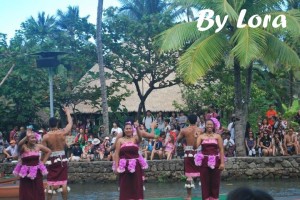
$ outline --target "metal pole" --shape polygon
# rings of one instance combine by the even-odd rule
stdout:
[[[50,117],[54,117],[54,113],[53,98],[53,72],[52,67],[49,67],[49,84],[50,100]]]

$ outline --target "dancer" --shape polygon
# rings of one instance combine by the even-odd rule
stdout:
[[[184,158],[184,169],[185,175],[187,179],[186,180],[185,188],[187,189],[187,199],[191,199],[191,189],[195,187],[193,179],[199,177],[200,175],[200,168],[194,164],[194,156],[197,152],[197,148],[196,143],[198,135],[202,133],[200,128],[198,128],[196,124],[197,122],[197,116],[193,114],[188,116],[188,120],[190,124],[189,127],[181,129],[177,139],[177,143],[181,141],[184,137],[186,140],[187,145],[184,150],[185,151]]]
[[[20,177],[19,196],[19,200],[45,200],[45,197],[43,183],[43,175],[47,175],[48,172],[44,164],[47,160],[51,153],[50,149],[40,144],[37,144],[37,139],[35,135],[29,132],[27,132],[26,136],[24,135],[19,144],[20,154],[20,158],[21,158],[19,162],[14,169],[13,174]],[[40,150],[45,154],[41,162],[40,160]]]
[[[67,163],[68,159],[66,158],[64,148],[66,144],[66,136],[71,130],[73,124],[69,109],[64,106],[64,110],[67,116],[68,124],[64,129],[58,129],[58,120],[54,117],[50,118],[49,121],[50,131],[45,135],[43,139],[42,144],[48,147],[52,150],[52,153],[49,160],[46,162],[49,173],[47,176],[47,180],[48,186],[47,191],[47,200],[52,199],[53,194],[57,192],[62,192],[62,196],[63,200],[67,199],[69,189],[67,186],[67,180],[68,176],[67,171],[68,168]]]
[[[205,132],[198,136],[197,142],[197,146],[201,146],[201,152],[197,153],[195,157],[195,164],[200,167],[200,171],[201,177],[200,175],[202,194],[202,199],[205,200],[209,199],[212,200],[217,200],[219,197],[220,183],[221,171],[224,170],[224,152],[223,143],[222,139],[220,135],[215,133],[215,126],[213,121],[210,119],[206,121]]]
[[[112,169],[119,174],[120,200],[137,199],[144,199],[143,188],[143,169],[149,168],[146,161],[138,152],[139,148],[138,145],[142,138],[145,133],[138,128],[138,124],[135,123],[135,126],[137,134],[134,137],[133,132],[133,127],[131,122],[126,122],[124,128],[123,137],[117,139],[116,143],[115,156],[114,154],[115,165]],[[152,131],[154,129],[155,123],[151,123]],[[150,137],[154,137],[154,131],[148,136]]]

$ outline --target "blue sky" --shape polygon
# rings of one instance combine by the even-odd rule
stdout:
[[[57,10],[59,9],[66,12],[68,5],[75,6],[79,6],[80,16],[82,17],[90,15],[89,20],[91,23],[96,24],[97,6],[99,0],[0,0],[0,33],[6,33],[8,38],[12,38],[16,30],[20,29],[21,23],[27,20],[31,16],[37,19],[38,12],[44,12],[49,15],[55,15]],[[111,6],[120,6],[118,0],[104,0],[104,8]]]

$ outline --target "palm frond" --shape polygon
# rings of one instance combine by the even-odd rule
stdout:
[[[186,43],[190,42],[192,43],[202,35],[206,33],[201,32],[197,30],[197,22],[187,22],[189,23],[184,23],[178,24],[167,30],[155,37],[155,45],[159,48],[161,52],[164,52],[172,50],[177,50],[184,46]]]
[[[271,15],[271,19],[273,19],[277,16],[280,15],[284,15],[286,18],[286,27],[284,28],[281,27],[275,28],[272,26],[272,21],[270,22],[269,23],[266,29],[268,31],[271,33],[283,32],[288,31],[294,39],[295,38],[300,36],[300,11],[295,9],[294,10],[290,10],[286,12],[276,12],[268,13],[268,15]]]
[[[288,45],[273,35],[267,32],[266,33],[266,37],[267,49],[263,55],[262,61],[267,65],[274,64],[274,63],[278,65],[281,64],[285,66],[286,67],[297,67],[299,68],[300,59],[296,52]]]
[[[195,83],[198,79],[206,74],[206,72],[222,60],[225,54],[225,52],[228,46],[228,41],[224,34],[219,33],[215,33],[208,37],[202,37],[195,42],[181,57],[179,61],[178,72],[183,78],[186,83]]]
[[[246,0],[232,0],[232,4],[235,11],[238,12],[240,11]]]
[[[238,58],[239,61],[241,66],[247,67],[252,61],[258,58],[260,58],[267,46],[265,39],[265,33],[266,32],[261,29],[257,28],[255,29],[248,26],[245,27],[240,29],[237,29],[231,40],[231,41],[234,46],[234,47],[231,52],[234,56]]]

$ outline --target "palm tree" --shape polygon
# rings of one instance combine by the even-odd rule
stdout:
[[[107,95],[107,91],[104,67],[103,60],[103,46],[101,33],[102,31],[102,22],[103,4],[103,0],[98,0],[97,19],[97,30],[96,35],[97,51],[99,70],[99,74],[101,89],[102,112],[103,116],[103,121],[105,128],[105,133],[108,134],[109,134],[109,119],[108,108]]]
[[[31,16],[28,20],[21,24],[21,27],[27,40],[31,41],[35,44],[39,45],[42,49],[47,43],[51,41],[56,29],[55,22],[55,17],[53,16],[45,15],[45,12],[40,12],[42,13],[38,13],[38,15],[37,19],[35,19]]]
[[[121,7],[119,10],[120,12],[134,20],[141,20],[143,16],[145,16],[162,12],[166,9],[167,5],[165,1],[161,0],[119,0],[122,6]]]
[[[235,125],[237,149],[237,155],[242,156],[246,155],[244,144],[244,131],[247,118],[246,114],[249,101],[249,95],[243,95],[241,76],[241,68],[251,69],[252,63],[259,60],[268,65],[280,63],[284,66],[297,66],[300,61],[299,57],[296,52],[280,39],[279,32],[289,31],[294,38],[299,37],[300,31],[300,14],[299,10],[291,10],[283,12],[281,8],[284,1],[254,0],[219,0],[215,1],[205,0],[188,0],[194,3],[198,2],[201,7],[208,9],[213,8],[215,15],[220,15],[222,20],[228,14],[228,20],[223,29],[219,32],[215,34],[216,26],[209,30],[202,32],[197,31],[197,22],[181,23],[165,31],[158,36],[156,41],[163,53],[172,50],[177,50],[189,46],[185,52],[180,58],[178,66],[178,72],[182,75],[186,82],[194,83],[209,70],[225,59],[228,65],[233,67],[235,94],[235,114],[241,120]],[[243,9],[247,9],[244,24],[252,15],[256,14],[263,16],[270,14],[273,18],[280,14],[286,15],[287,25],[286,29],[276,29],[271,26],[272,21],[268,23],[268,28],[259,27],[254,29],[247,26],[243,28],[237,28],[238,14]],[[249,84],[247,88],[251,88],[251,82],[249,79]]]

